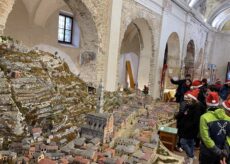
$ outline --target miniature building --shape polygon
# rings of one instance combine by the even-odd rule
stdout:
[[[100,84],[97,91],[97,95],[98,99],[97,104],[97,113],[91,113],[86,115],[86,125],[84,125],[81,127],[80,136],[90,140],[94,138],[98,138],[100,139],[102,143],[106,143],[110,141],[112,139],[113,135],[114,123],[114,119],[113,114],[105,113],[103,113],[103,98],[104,92],[103,87],[101,82]]]
[[[11,71],[11,77],[14,78],[20,78],[21,76],[21,72],[17,71],[13,71],[12,73]]]
[[[35,164],[40,162],[41,160],[45,158],[44,154],[40,153],[35,153],[34,152],[33,157],[30,162],[31,164]]]
[[[10,151],[0,151],[0,162],[7,161],[11,161],[16,160],[17,156],[18,155],[14,152]]]
[[[33,128],[32,130],[32,134],[35,140],[36,138],[37,140],[38,136],[39,138],[42,132],[42,129],[40,128]]]
[[[87,85],[87,92],[90,94],[95,94],[96,92],[96,88],[92,85],[94,84],[90,83]]]
[[[103,143],[109,142],[113,136],[114,122],[113,114],[103,113],[95,113],[91,114],[88,114],[86,117],[86,122],[87,124],[82,126],[81,128],[80,135],[81,137],[85,137],[86,139],[90,140],[94,138],[98,138],[102,140],[100,141]]]
[[[37,163],[40,164],[56,164],[56,162],[50,159],[46,158],[45,158],[41,160]]]

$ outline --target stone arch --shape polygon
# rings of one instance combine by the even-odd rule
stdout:
[[[122,61],[122,57],[123,55],[128,53],[132,53],[133,62],[134,61],[136,61],[136,65],[137,69],[135,74],[135,72],[132,73],[136,75],[135,80],[136,78],[135,84],[137,84],[139,89],[143,89],[144,85],[148,85],[149,83],[150,67],[150,61],[153,53],[152,46],[152,33],[151,29],[147,20],[143,18],[135,18],[137,19],[130,20],[129,24],[127,25],[123,34],[122,35],[122,40],[120,43],[120,52],[121,54],[119,58],[119,66],[122,66],[122,63],[123,65],[125,63],[120,61]],[[137,44],[136,49],[132,49],[132,44],[130,47],[130,43],[134,43]],[[119,77],[122,77],[121,76],[121,70],[119,70]],[[127,71],[123,70],[123,73]],[[134,54],[136,54],[136,58],[135,56]],[[124,65],[123,66],[125,69]],[[120,78],[119,79],[120,82]]]
[[[186,55],[184,59],[184,74],[191,74],[192,78],[194,75],[194,70],[195,54],[195,45],[193,40],[190,40],[187,45],[186,54]]]
[[[172,85],[170,81],[170,80],[167,75],[170,74],[170,76],[175,77],[179,77],[180,73],[180,43],[179,36],[176,32],[172,32],[174,33],[171,33],[166,44],[165,54],[164,61],[164,66],[165,64],[167,65],[167,69],[168,71],[165,70],[165,78],[166,76],[164,87],[166,89],[174,89],[175,87],[175,85]]]

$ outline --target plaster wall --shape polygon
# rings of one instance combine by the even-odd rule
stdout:
[[[123,39],[126,31],[128,27],[132,22],[136,23],[139,29],[142,36],[143,41],[143,45],[140,51],[140,57],[138,75],[138,87],[142,90],[144,85],[148,85],[150,89],[150,94],[154,96],[153,93],[154,86],[156,65],[157,61],[156,59],[158,54],[159,48],[159,44],[161,24],[161,4],[157,3],[153,1],[142,1],[137,0],[136,2],[131,0],[123,0],[122,14],[121,21],[120,36],[119,45],[120,45],[119,49],[121,49]],[[116,67],[117,73],[117,80],[118,78],[118,70]],[[114,84],[117,85],[117,82]],[[120,55],[122,54],[117,54]]]
[[[203,49],[204,59],[206,64],[208,59],[210,63],[216,64],[221,77],[224,75],[224,62],[229,61],[228,46],[230,36],[223,34],[217,34],[209,35],[207,40],[208,29],[190,14],[181,7],[170,0],[113,0],[109,1],[105,0],[63,0],[68,6],[63,7],[59,0],[51,0],[57,2],[59,7],[49,15],[48,19],[38,17],[43,11],[44,5],[51,1],[41,0],[34,0],[35,4],[30,0],[16,0],[21,1],[27,4],[14,5],[14,9],[10,12],[15,0],[2,0],[0,3],[1,14],[0,23],[0,33],[6,27],[4,33],[24,42],[30,47],[39,46],[50,51],[55,51],[59,50],[61,56],[65,56],[66,59],[75,70],[76,73],[85,71],[89,76],[83,78],[87,81],[90,80],[97,84],[101,79],[104,81],[106,90],[112,91],[116,90],[119,79],[119,60],[122,53],[122,41],[128,27],[132,22],[136,23],[143,38],[143,44],[140,48],[139,61],[140,68],[138,71],[138,85],[141,90],[143,85],[149,85],[150,93],[154,98],[159,98],[160,81],[160,77],[163,64],[164,55],[166,44],[170,35],[174,32],[179,36],[179,56],[178,67],[183,70],[184,66],[184,60],[187,50],[187,44],[193,39],[195,46],[195,64],[200,59],[201,51]],[[86,21],[84,26],[80,27],[81,36],[79,46],[64,46],[57,43],[57,26],[59,9],[65,10],[71,12],[76,16],[78,20]],[[79,64],[81,54],[87,50],[93,50],[96,54],[96,62],[90,62],[87,68]],[[90,24],[93,24],[92,28],[86,29]],[[88,10],[90,12],[85,12],[83,8]],[[126,48],[131,50],[131,46]],[[178,76],[183,76],[183,72]],[[41,1],[41,7],[38,6]],[[5,23],[8,17],[7,25]],[[32,11],[37,8],[36,12]],[[87,37],[90,35],[95,37]]]
[[[177,61],[177,67],[180,68],[181,64],[182,53],[183,49],[183,44],[185,33],[186,23],[186,12],[180,9],[178,6],[173,3],[170,4],[171,7],[169,8],[165,7],[163,13],[162,25],[160,41],[160,46],[159,50],[160,50],[157,62],[157,71],[155,84],[154,95],[157,97],[161,96],[160,95],[160,86],[161,74],[163,66],[163,63],[166,45],[168,41],[171,34],[175,32],[178,35],[179,39],[179,54],[173,54],[176,56],[178,55],[179,57],[179,61]],[[169,49],[168,55],[169,54],[171,53]]]
[[[67,61],[75,74],[78,74],[80,69],[79,62],[80,49],[79,48],[80,33],[77,24],[74,27],[74,33],[79,35],[74,37],[74,42],[77,41],[76,45],[65,45],[58,43],[57,35],[58,33],[58,18],[60,10],[65,11],[71,13],[70,9],[66,6],[61,8],[61,9],[54,12],[47,21],[44,26],[39,26],[35,24],[29,20],[29,15],[23,3],[18,0],[13,8],[13,10],[10,14],[4,32],[5,35],[10,36],[17,40],[22,41],[26,45],[31,48],[33,47],[37,47],[43,50],[54,54],[57,51],[61,57]]]
[[[103,0],[48,0],[33,0],[33,2],[30,0],[2,0],[0,3],[1,14],[0,23],[0,34],[6,35],[10,35],[19,40],[21,40],[29,47],[33,47],[36,45],[41,45],[60,50],[60,53],[69,55],[69,57],[75,65],[75,70],[80,71],[81,78],[86,81],[93,82],[94,84],[98,84],[100,80],[104,80],[104,73],[107,60],[106,55],[108,51],[108,43],[110,24],[109,26],[110,21],[111,1]],[[57,14],[61,9],[69,11],[75,16],[79,26],[81,35],[79,45],[76,41],[73,46],[64,46],[57,43]],[[96,54],[96,61],[92,61],[86,65],[79,66],[79,61],[80,55],[85,53],[92,52]],[[5,29],[6,25],[11,28]],[[19,13],[16,9],[20,9]],[[20,30],[26,31],[26,33],[21,31]]]
[[[186,56],[187,52],[187,47],[188,43],[192,40],[194,42],[195,50],[194,63],[196,66],[197,60],[198,58],[199,60],[199,55],[201,55],[200,51],[206,49],[206,44],[208,33],[208,29],[205,27],[194,18],[189,15],[188,15],[186,23],[186,30],[184,42],[183,48],[182,59],[182,68],[184,71],[184,67],[185,65],[184,60]],[[184,72],[182,70],[182,77]]]
[[[230,46],[229,48],[230,42],[230,34],[228,34],[216,33],[214,37],[215,37],[213,44],[212,49],[210,56],[209,63],[214,64],[217,66],[217,73],[216,71],[217,78],[219,78],[224,82],[226,74],[227,69],[227,65],[229,61],[230,63],[230,56],[229,51],[230,53]]]
[[[178,67],[182,70],[184,69],[184,61],[187,51],[187,45],[191,39],[192,40],[193,40],[195,44],[195,63],[200,54],[200,50],[206,48],[206,42],[208,31],[207,29],[187,12],[173,2],[169,1],[168,3],[163,6],[161,35],[160,36],[160,44],[159,53],[157,61],[155,84],[153,91],[155,92],[153,94],[155,98],[156,98],[160,96],[160,82],[164,56],[166,44],[170,35],[174,32],[178,33],[180,45],[180,50],[179,54],[180,58],[178,62]],[[183,78],[183,70],[182,72],[181,70],[181,75],[178,75],[179,78]]]
[[[12,9],[13,3],[14,5],[14,0],[1,0],[0,3],[0,12],[1,10],[0,15],[0,35],[3,34],[3,29],[4,31],[5,26],[8,16]]]
[[[127,84],[126,77],[126,61],[130,61],[131,66],[132,70],[132,72],[135,84],[137,83],[138,71],[139,62],[139,58],[136,53],[130,52],[132,53],[126,53],[121,55],[121,57],[119,61],[119,84],[123,87],[127,87],[126,84],[127,86],[126,82]]]

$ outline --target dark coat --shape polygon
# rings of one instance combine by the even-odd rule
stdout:
[[[198,102],[193,103],[188,105],[186,101],[183,101],[179,112],[176,116],[177,121],[178,135],[182,138],[189,139],[193,139],[197,137],[199,130],[199,123],[200,117],[206,110],[202,103]]]
[[[220,90],[219,94],[221,98],[221,99],[226,100],[228,96],[230,93],[230,87],[227,86],[229,85],[225,84]]]
[[[185,78],[184,80],[175,80],[171,79],[171,83],[179,86],[177,87],[175,96],[176,98],[176,102],[181,103],[184,99],[184,95],[189,89],[190,91],[190,86],[186,86],[185,82],[186,82]]]
[[[206,99],[205,96],[207,92],[208,87],[205,85],[202,86],[198,89],[200,90],[198,96],[198,100],[206,107],[207,107],[206,103]]]

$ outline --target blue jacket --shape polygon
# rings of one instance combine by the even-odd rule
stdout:
[[[226,100],[227,98],[230,93],[230,87],[229,87],[225,84],[220,90],[219,94],[221,98],[221,99]]]

